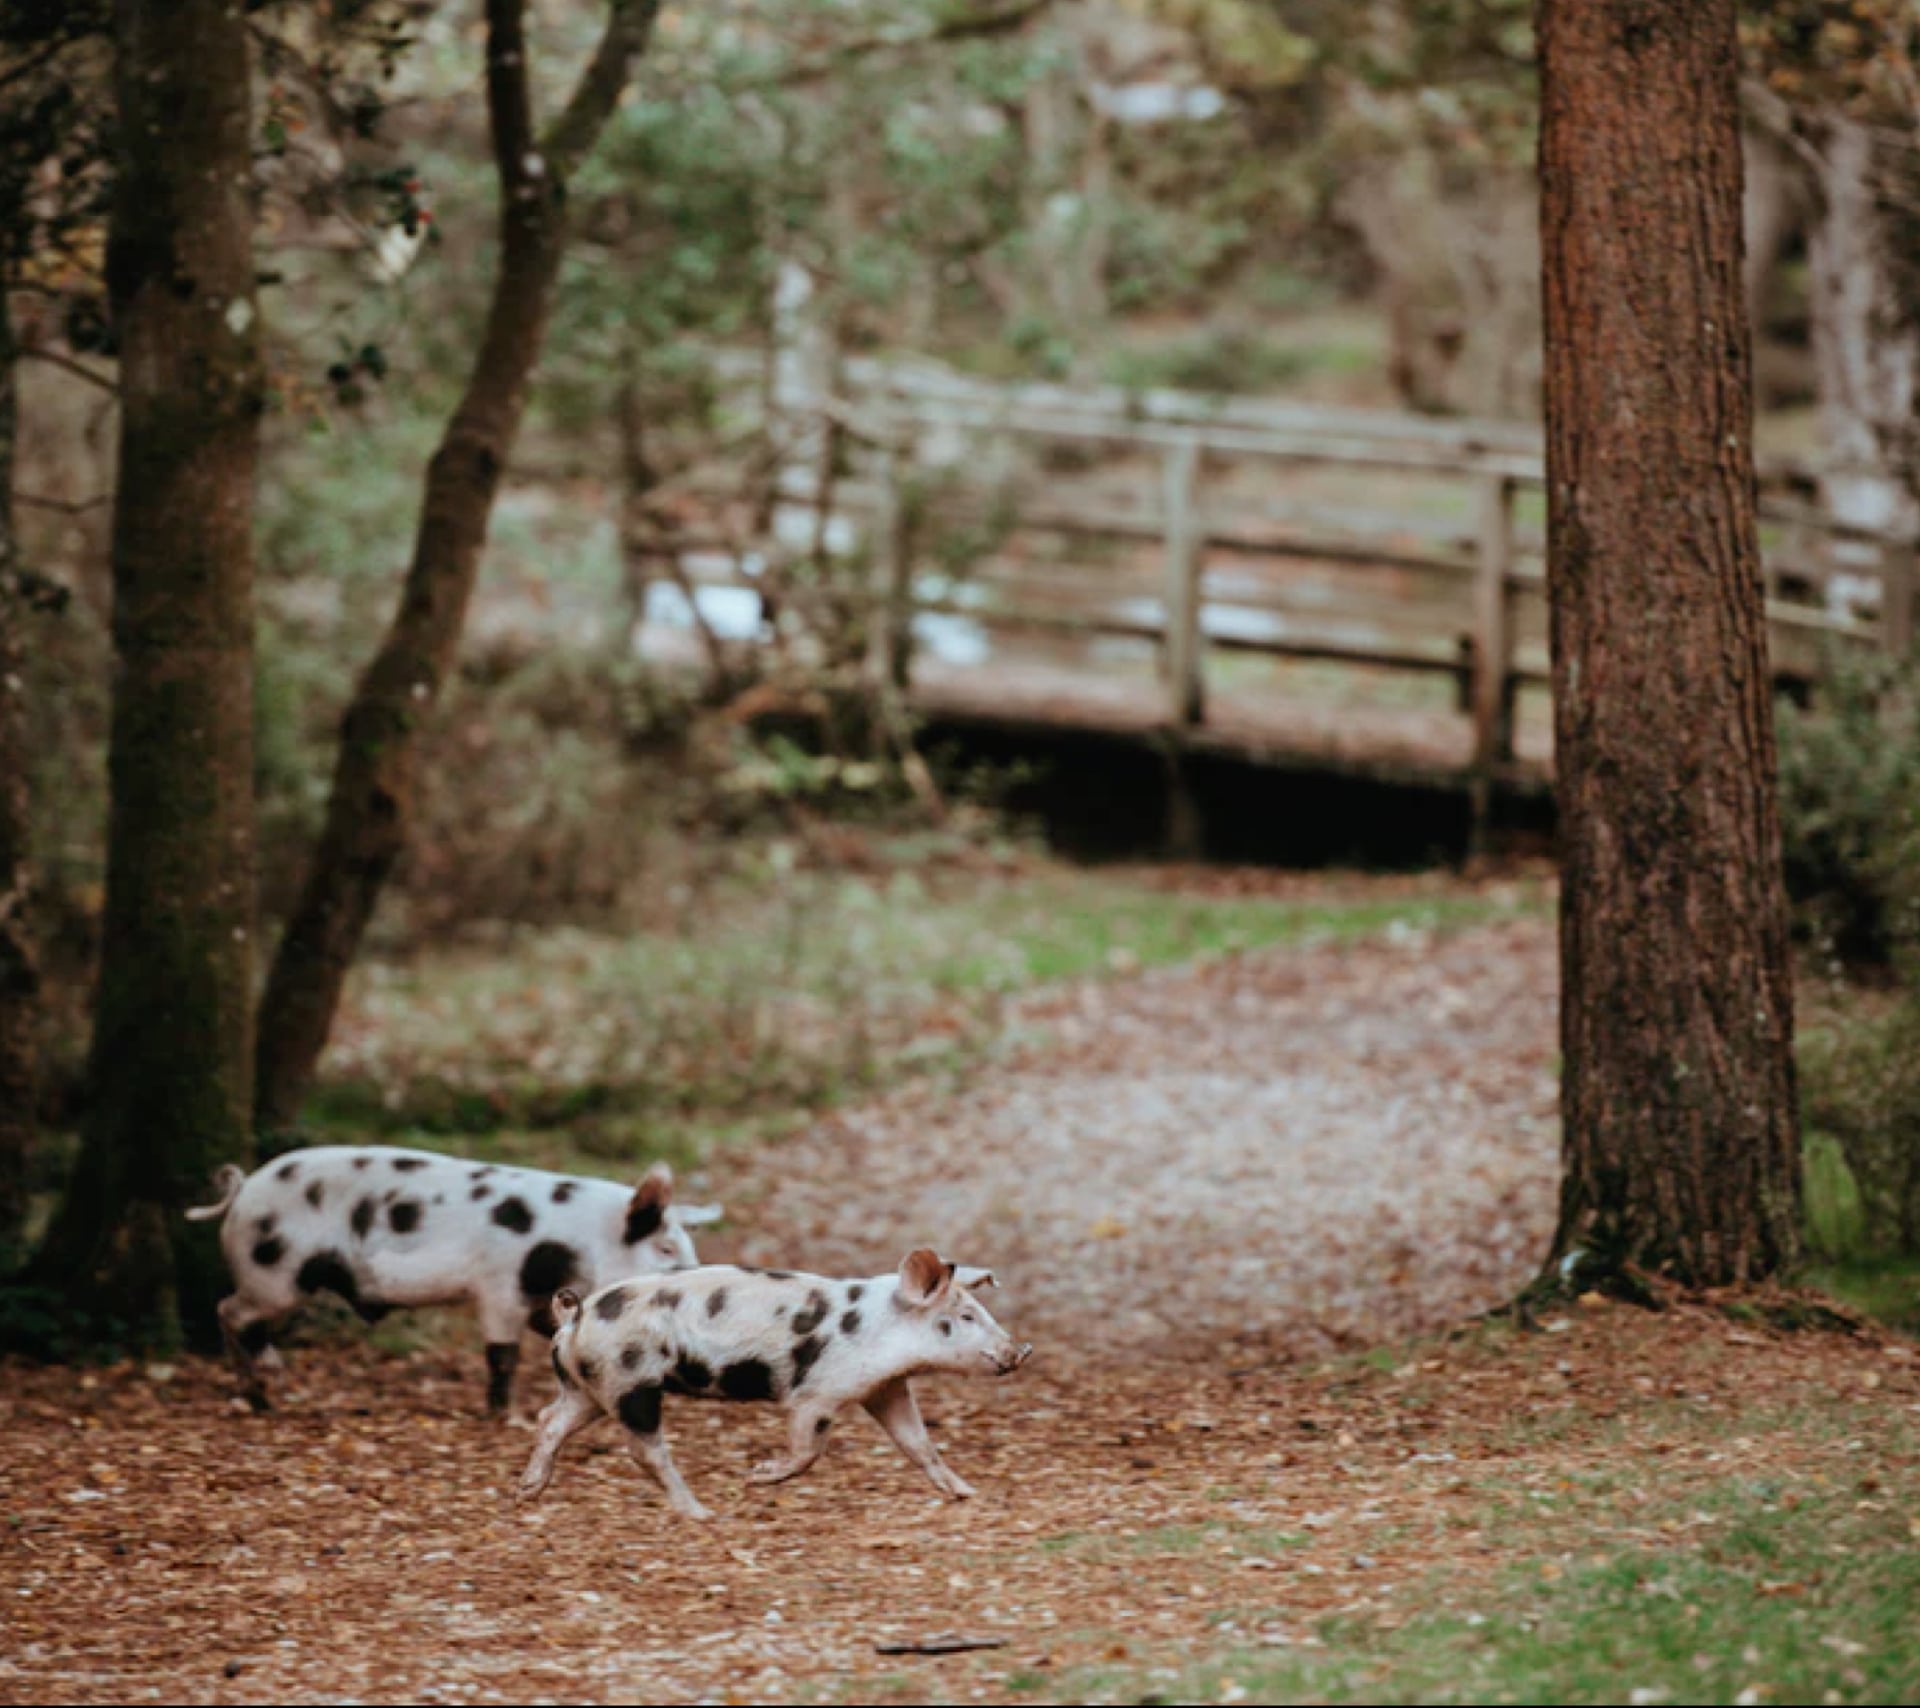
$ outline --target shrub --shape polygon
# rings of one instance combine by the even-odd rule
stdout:
[[[1803,1118],[1810,1135],[1808,1146],[1809,1235],[1818,1252],[1835,1259],[1920,1253],[1920,995],[1908,994],[1877,1015],[1852,1016],[1844,1026],[1812,1030],[1804,1037],[1800,1054]]]

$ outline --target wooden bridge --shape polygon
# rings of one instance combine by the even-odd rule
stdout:
[[[1465,791],[1481,824],[1500,794],[1544,795],[1551,770],[1541,437],[1530,427],[1114,389],[988,385],[938,368],[845,362],[830,392],[786,409],[791,432],[753,532],[724,476],[696,481],[708,519],[648,548],[666,557],[709,647],[727,595],[754,594],[747,630],[763,644],[810,644],[814,667],[836,621],[841,658],[930,718],[1010,729],[1095,731],[1154,744],[1171,755],[1204,754]],[[1762,469],[1760,513],[1773,667],[1782,683],[1805,689],[1840,647],[1905,655],[1913,644],[1915,544],[1831,521],[1817,508],[1808,469],[1778,461]]]

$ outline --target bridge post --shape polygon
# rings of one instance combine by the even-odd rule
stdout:
[[[1163,666],[1170,696],[1170,722],[1176,730],[1198,725],[1205,719],[1204,665],[1200,624],[1202,567],[1205,548],[1204,528],[1198,506],[1200,446],[1197,436],[1179,439],[1167,452],[1163,472],[1163,523],[1165,553]]]
[[[1479,488],[1479,554],[1475,593],[1472,704],[1474,731],[1470,794],[1471,815],[1470,858],[1487,852],[1497,772],[1512,757],[1511,637],[1509,619],[1508,583],[1513,563],[1513,481],[1506,475],[1487,476]]]
[[[1918,544],[1914,541],[1889,539],[1882,546],[1881,624],[1883,645],[1892,658],[1903,664],[1911,660],[1915,637],[1916,561]]]

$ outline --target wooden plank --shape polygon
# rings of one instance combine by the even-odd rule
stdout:
[[[1497,476],[1483,482],[1479,492],[1479,557],[1474,600],[1474,749],[1476,766],[1488,771],[1511,755],[1511,731],[1503,726],[1510,655],[1507,588],[1512,574],[1512,484]]]
[[[1197,513],[1201,446],[1191,436],[1169,448],[1163,468],[1165,642],[1163,655],[1172,724],[1180,729],[1202,724],[1205,714],[1203,645],[1200,624],[1204,546]]]
[[[1916,547],[1913,541],[1890,541],[1882,547],[1881,639],[1885,650],[1897,661],[1904,663],[1912,657],[1915,637]]]

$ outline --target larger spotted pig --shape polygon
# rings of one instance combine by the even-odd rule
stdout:
[[[789,1416],[789,1452],[756,1468],[750,1480],[771,1485],[802,1474],[820,1457],[837,1414],[859,1403],[941,1492],[959,1500],[974,1491],[944,1464],[922,1421],[910,1381],[925,1372],[1007,1376],[1027,1360],[1033,1348],[1016,1344],[974,1295],[994,1282],[990,1271],[957,1268],[923,1248],[908,1255],[895,1274],[864,1280],[835,1280],[786,1272],[711,1265],[679,1276],[622,1281],[584,1300],[565,1290],[554,1301],[559,1324],[551,1354],[560,1392],[541,1415],[538,1442],[518,1489],[522,1501],[540,1496],[551,1480],[557,1452],[573,1434],[607,1414],[624,1424],[633,1456],[683,1515],[708,1518],[675,1466],[661,1427],[663,1395],[778,1403]]]
[[[623,1276],[690,1270],[698,1261],[688,1228],[719,1218],[719,1207],[674,1206],[672,1170],[656,1163],[636,1186],[386,1147],[317,1147],[298,1151],[248,1176],[229,1164],[216,1178],[220,1202],[186,1212],[195,1221],[225,1216],[220,1236],[236,1289],[218,1308],[226,1343],[250,1405],[266,1409],[262,1370],[280,1367],[269,1337],[272,1326],[322,1290],[337,1294],[370,1323],[395,1308],[468,1301],[478,1313],[486,1344],[489,1410],[500,1415],[509,1404],[523,1327],[551,1332],[550,1301],[561,1287],[593,1288]]]

